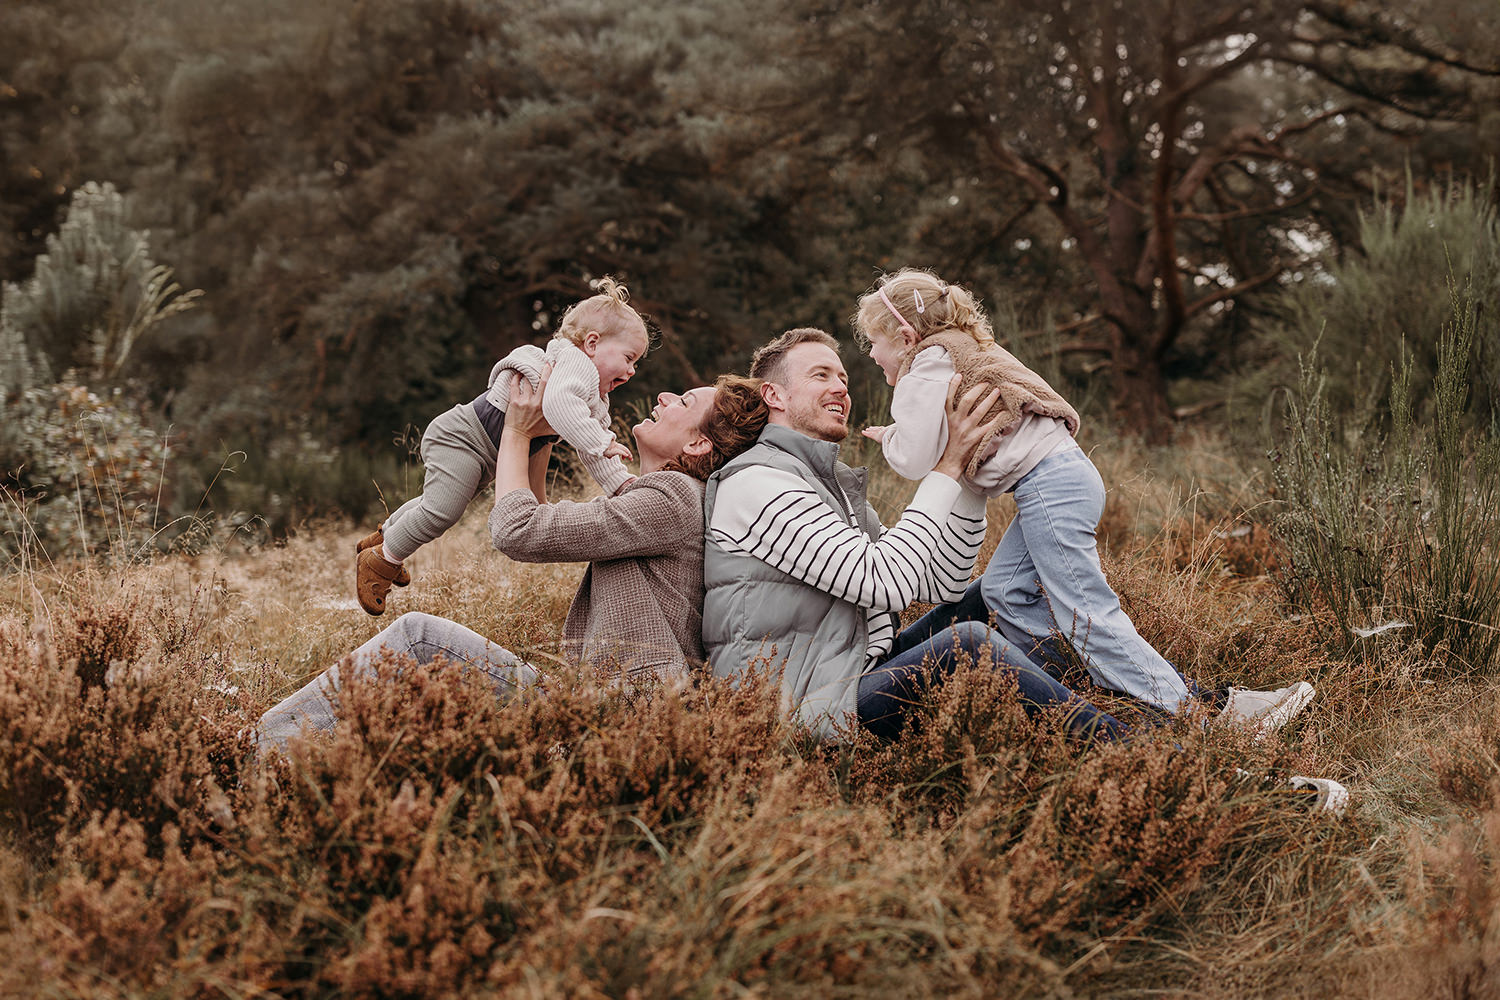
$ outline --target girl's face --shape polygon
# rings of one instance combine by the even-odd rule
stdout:
[[[635,375],[636,365],[647,349],[648,343],[644,327],[628,329],[602,336],[592,331],[584,338],[582,348],[590,357],[599,373],[601,399]]]
[[[902,359],[909,345],[901,335],[892,335],[883,331],[869,332],[870,356],[881,368],[889,385],[895,386]]]

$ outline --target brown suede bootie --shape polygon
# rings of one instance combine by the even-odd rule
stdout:
[[[358,542],[356,548],[357,554],[383,543],[383,523],[372,532]],[[411,580],[410,574],[403,565],[398,574],[391,582],[395,587],[404,587],[410,584]]]
[[[369,615],[378,616],[384,613],[386,597],[397,576],[404,572],[404,568],[386,560],[379,545],[360,552],[357,561],[357,578],[356,593],[359,604]]]

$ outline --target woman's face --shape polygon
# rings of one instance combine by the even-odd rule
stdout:
[[[642,460],[649,455],[661,461],[668,461],[681,455],[687,445],[701,437],[700,429],[713,401],[715,390],[711,387],[704,386],[691,389],[681,394],[662,392],[649,417],[636,425],[632,430]]]

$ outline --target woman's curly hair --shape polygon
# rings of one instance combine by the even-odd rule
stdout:
[[[711,443],[710,451],[700,455],[680,455],[666,464],[663,469],[681,472],[704,481],[715,471],[755,443],[768,421],[770,413],[761,394],[762,379],[722,374],[716,382],[713,400],[698,429]]]

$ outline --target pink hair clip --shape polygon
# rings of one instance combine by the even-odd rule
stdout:
[[[917,336],[916,332],[894,305],[889,297],[883,288],[878,288],[877,291],[879,297],[890,312],[897,320],[903,330],[915,337]]]
[[[913,296],[916,312],[920,315],[925,313],[925,302],[919,290],[913,289]]]

